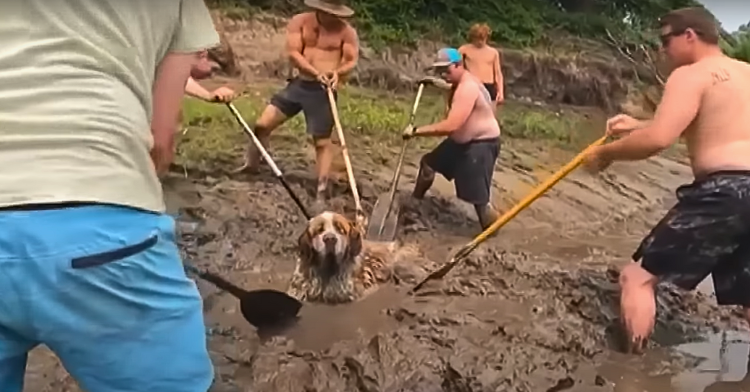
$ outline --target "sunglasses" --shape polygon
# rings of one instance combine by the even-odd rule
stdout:
[[[687,33],[688,29],[673,31],[659,36],[660,42],[663,48],[668,47],[674,37],[678,37]],[[702,35],[700,31],[697,31],[693,29],[690,29],[695,35],[700,36]]]

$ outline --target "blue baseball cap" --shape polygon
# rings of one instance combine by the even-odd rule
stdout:
[[[438,51],[436,62],[432,64],[432,67],[442,67],[454,64],[460,64],[463,60],[462,56],[457,49],[453,48],[443,48]]]

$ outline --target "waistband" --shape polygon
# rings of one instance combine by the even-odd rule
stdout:
[[[750,169],[726,169],[722,170],[718,170],[699,175],[695,177],[695,183],[703,182],[722,177],[739,177],[737,178],[746,177],[750,177]]]
[[[471,140],[467,142],[460,143],[450,138],[449,139],[450,141],[459,146],[470,146],[474,145],[493,144],[499,144],[500,142],[500,136],[497,136],[489,138],[484,138]]]
[[[98,206],[103,204],[90,202],[62,202],[58,203],[44,203],[26,204],[3,207],[0,207],[0,212],[9,211],[29,212],[32,211],[42,211],[62,209],[83,207],[92,206]]]
[[[320,81],[304,79],[297,77],[288,80],[289,84],[293,84],[306,89],[324,89],[324,87]]]

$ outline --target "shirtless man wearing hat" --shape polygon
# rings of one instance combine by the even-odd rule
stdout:
[[[287,120],[300,112],[304,113],[307,131],[312,137],[315,145],[318,183],[317,192],[317,201],[322,201],[326,198],[328,178],[332,159],[331,133],[334,122],[326,90],[326,86],[336,89],[341,78],[345,78],[357,64],[359,45],[356,30],[344,19],[353,16],[354,11],[339,0],[305,0],[305,4],[313,10],[293,16],[287,26],[287,55],[298,71],[298,75],[289,81],[286,87],[272,97],[269,104],[255,123],[254,130],[264,146],[268,146],[271,132]],[[255,145],[249,144],[244,163],[237,171],[257,171],[261,156]]]

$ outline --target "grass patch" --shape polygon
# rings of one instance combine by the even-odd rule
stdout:
[[[352,151],[364,149],[374,161],[388,162],[393,155],[392,148],[401,144],[401,132],[407,123],[414,96],[389,94],[347,86],[339,93],[339,114],[348,144],[353,147]],[[232,164],[237,164],[247,142],[246,137],[229,111],[224,105],[213,104],[186,97],[183,107],[183,126],[187,133],[180,135],[176,163],[191,168],[209,171]],[[573,110],[555,110],[537,105],[509,102],[498,111],[505,138],[527,139],[551,142],[560,147],[576,148],[594,139],[592,135],[581,131],[591,127],[591,121],[584,115]],[[234,103],[247,122],[252,125],[266,105],[268,97],[280,87],[276,85],[257,88],[252,92],[237,99]],[[307,140],[303,116],[296,116],[273,133],[273,146],[292,145],[304,146]],[[444,98],[438,91],[426,91],[418,108],[416,126],[439,120],[444,114]],[[437,143],[438,139],[416,139],[417,147],[427,148]],[[299,153],[298,149],[274,148],[274,155],[281,155]]]

